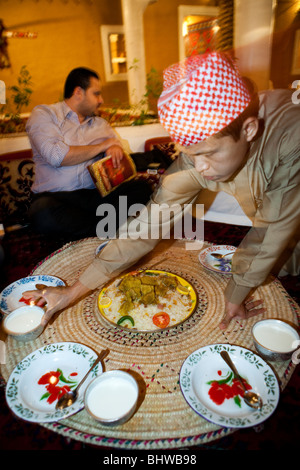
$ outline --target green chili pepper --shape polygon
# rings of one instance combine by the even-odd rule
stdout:
[[[134,325],[134,321],[132,317],[128,315],[124,315],[126,316],[122,316],[117,322],[118,325],[121,325],[125,320],[129,320],[131,323],[133,327]]]

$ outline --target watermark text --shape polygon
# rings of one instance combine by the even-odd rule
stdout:
[[[204,204],[198,204],[194,205],[190,204],[175,204],[169,205],[165,203],[159,204],[152,203],[146,206],[142,204],[133,204],[128,209],[126,196],[120,196],[119,199],[118,221],[116,210],[114,206],[110,204],[102,204],[97,207],[96,215],[102,217],[98,223],[96,229],[97,236],[101,239],[106,238],[113,239],[117,238],[122,239],[150,239],[155,240],[172,238],[177,239],[204,240],[204,223],[203,219],[204,211]]]
[[[292,100],[293,104],[300,104],[300,80],[294,80],[291,87],[292,89],[296,89],[292,94]]]

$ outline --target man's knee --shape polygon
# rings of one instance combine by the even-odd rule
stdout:
[[[50,197],[44,196],[46,197],[39,197],[33,201],[28,212],[29,219],[33,226],[38,232],[43,233],[48,233],[55,232],[56,225],[56,221],[53,215],[54,211],[57,206],[56,202]]]

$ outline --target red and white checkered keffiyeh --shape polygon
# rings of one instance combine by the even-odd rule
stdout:
[[[163,91],[158,101],[158,111],[161,123],[174,141],[184,146],[192,145],[202,141],[222,130],[242,113],[250,102],[250,96],[235,65],[223,54],[215,52],[199,56],[192,56],[182,62],[171,66],[164,71],[164,86]]]

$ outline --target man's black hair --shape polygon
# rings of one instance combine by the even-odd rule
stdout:
[[[81,87],[85,91],[90,85],[90,78],[93,77],[99,80],[99,75],[94,71],[90,69],[83,67],[79,67],[72,70],[69,74],[66,80],[64,88],[64,99],[70,98],[73,94],[76,87]]]

